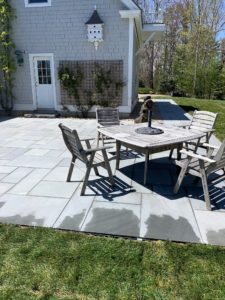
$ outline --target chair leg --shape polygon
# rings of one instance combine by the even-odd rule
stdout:
[[[77,157],[72,157],[72,158],[69,170],[67,178],[67,182],[68,182],[72,179],[71,178],[73,171],[74,166],[76,158]]]
[[[95,155],[95,153],[94,151],[91,155],[90,159],[88,163],[86,172],[82,188],[80,196],[81,194],[81,196],[84,195],[86,188],[87,184],[91,169],[93,164],[93,160]]]
[[[206,203],[206,208],[209,210],[211,210],[211,204],[210,197],[208,189],[207,175],[206,175],[204,163],[202,160],[199,160],[201,176],[203,189],[205,201]]]
[[[188,158],[181,170],[176,183],[173,191],[176,195],[177,194],[181,185],[187,170],[190,160],[190,158]]]
[[[95,175],[99,176],[98,168],[96,166],[92,167],[94,168]]]
[[[105,148],[104,150],[103,148],[102,153],[104,158],[105,164],[105,166],[108,172],[111,185],[114,186],[115,184],[112,172],[111,167],[109,163],[109,162]]]
[[[99,142],[100,136],[100,132],[97,132],[97,147],[99,147]]]

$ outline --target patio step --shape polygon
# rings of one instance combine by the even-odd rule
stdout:
[[[60,114],[58,112],[50,110],[40,110],[36,111],[31,112],[33,113],[28,113],[24,114],[24,117],[27,118],[56,118],[60,116]]]

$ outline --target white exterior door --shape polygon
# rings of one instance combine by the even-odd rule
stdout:
[[[54,104],[54,91],[53,70],[53,64],[52,57],[50,56],[33,56],[33,59],[34,89],[36,101],[36,105],[35,106],[39,109],[54,109],[55,105]]]

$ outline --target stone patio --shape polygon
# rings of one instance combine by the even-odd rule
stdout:
[[[201,184],[193,185],[193,177],[187,177],[178,195],[174,195],[172,191],[177,177],[176,167],[168,159],[168,152],[157,153],[151,156],[150,167],[147,185],[143,187],[143,176],[144,156],[130,151],[128,157],[125,150],[120,166],[120,170],[115,171],[115,161],[111,161],[116,183],[116,188],[112,189],[106,177],[96,177],[93,172],[85,196],[80,197],[81,183],[85,170],[84,166],[78,162],[72,178],[73,182],[67,183],[66,178],[70,161],[70,154],[66,149],[58,126],[60,122],[77,129],[82,138],[96,136],[96,122],[93,118],[89,120],[79,119],[38,119],[14,118],[0,122],[0,222],[5,223],[49,227],[108,235],[113,235],[147,239],[159,239],[186,242],[204,243],[225,245],[225,183],[221,182],[211,188],[213,211],[206,211]],[[169,126],[187,124],[190,117],[172,101],[159,101],[158,107],[164,123]],[[105,169],[100,169],[100,175],[107,176]],[[213,143],[218,142],[214,137]]]

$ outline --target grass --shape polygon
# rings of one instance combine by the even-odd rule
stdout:
[[[214,112],[218,112],[219,114],[216,124],[216,130],[215,134],[222,142],[225,138],[225,131],[224,127],[225,121],[225,100],[219,100],[199,99],[193,98],[177,97],[163,96],[159,95],[161,96],[154,96],[151,98],[156,99],[172,99],[187,112],[192,114],[194,110],[202,110]]]
[[[141,242],[129,240],[99,237],[95,237],[77,233],[57,231],[52,229],[40,228],[25,228],[14,226],[0,225],[0,299],[105,299],[212,299],[224,299],[225,291],[225,270],[224,266],[225,254],[225,249],[220,247],[192,244],[181,244],[166,242]]]

